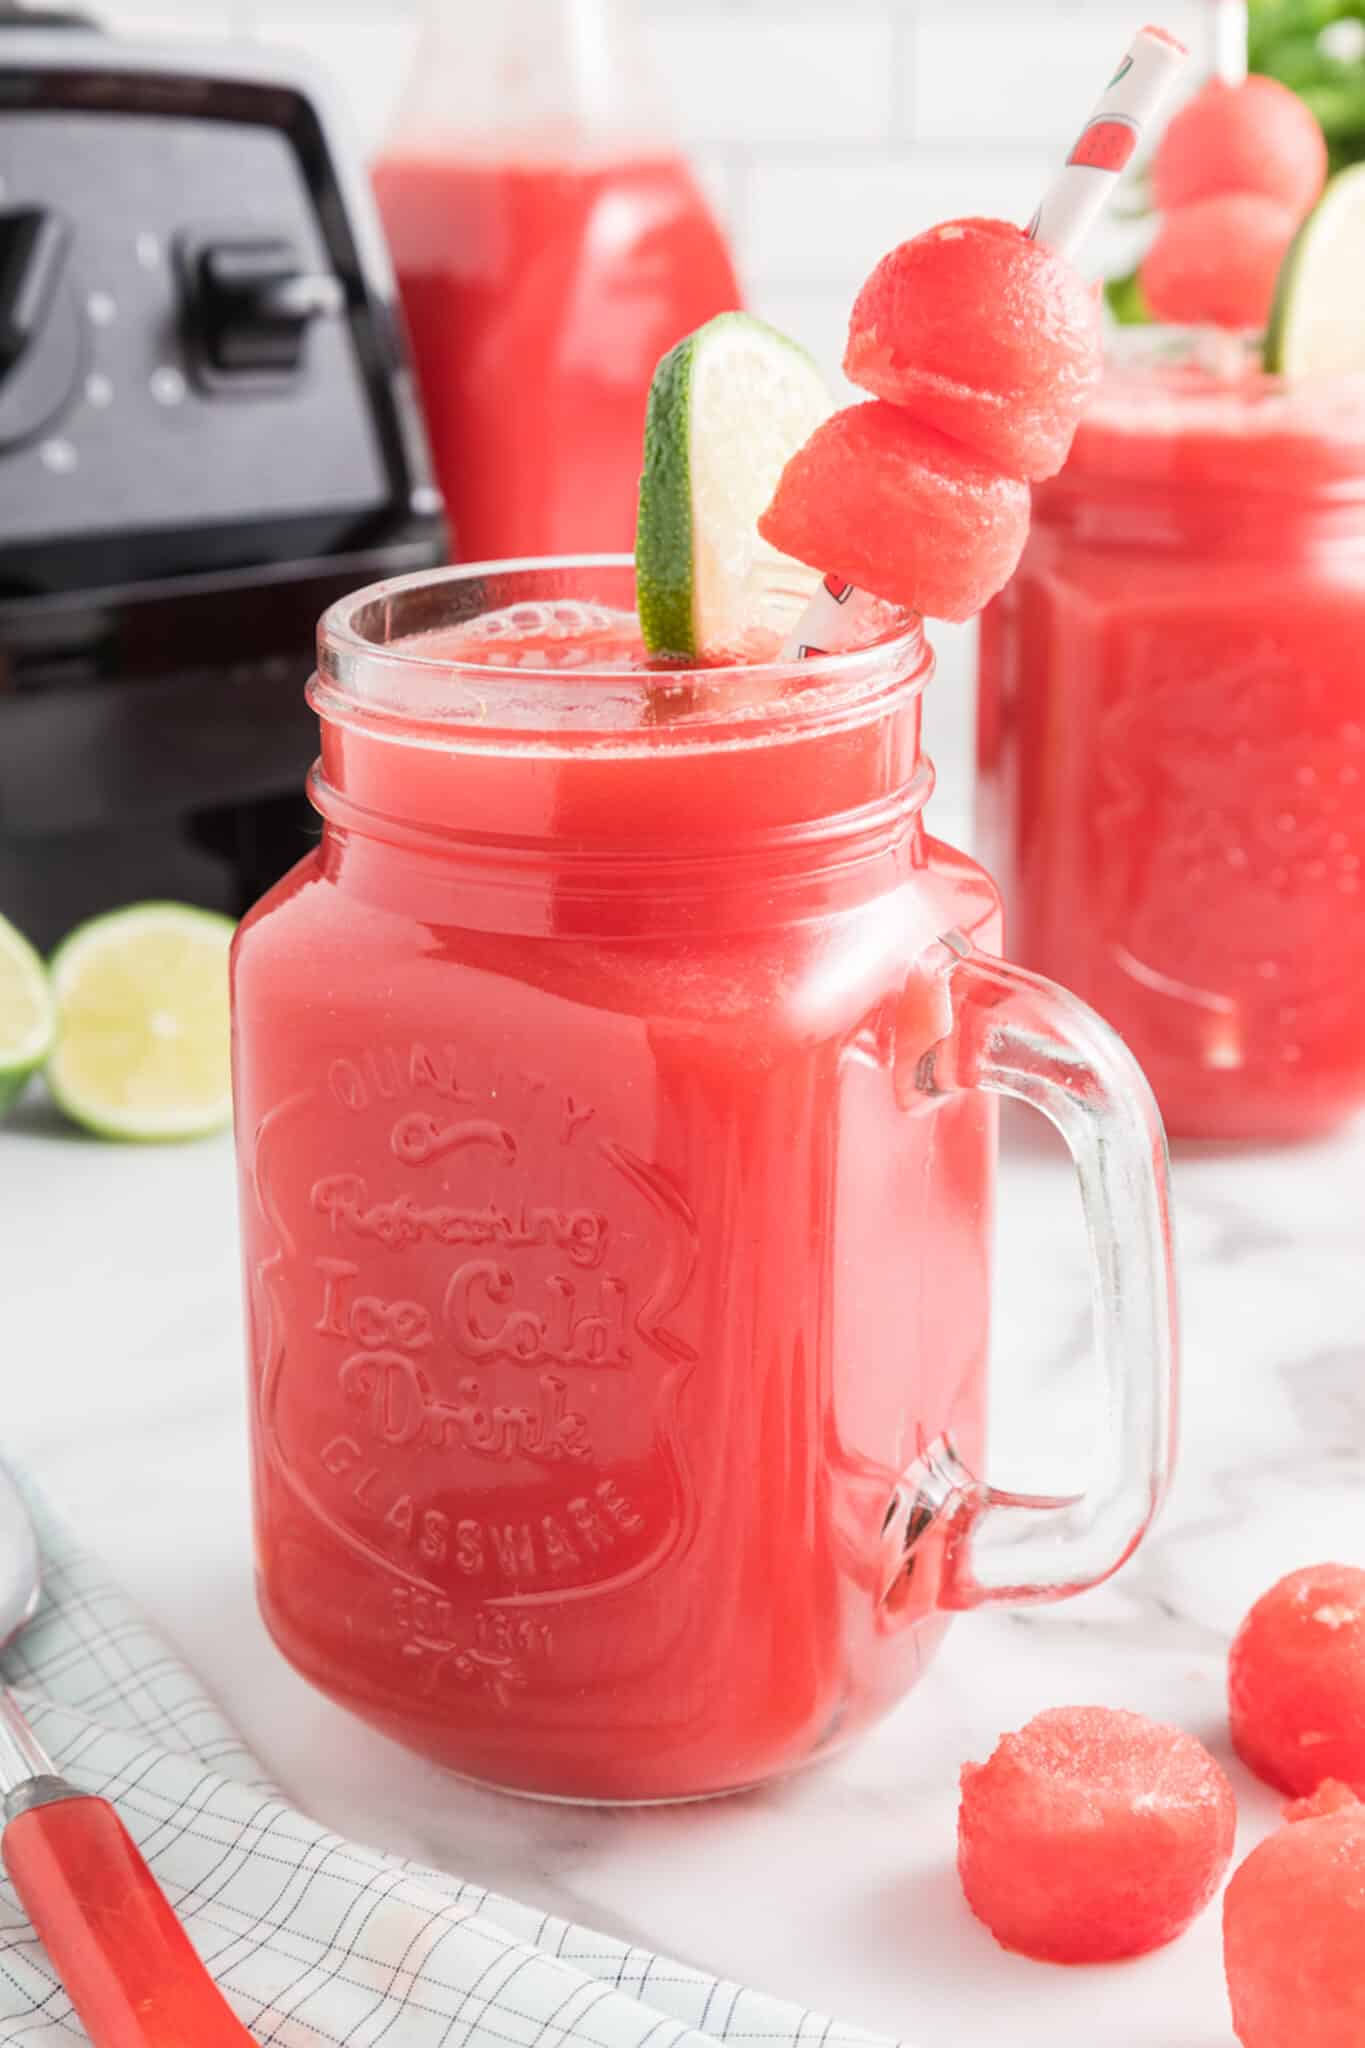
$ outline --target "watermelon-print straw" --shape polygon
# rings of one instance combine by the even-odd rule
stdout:
[[[1147,27],[1139,32],[1045,195],[1029,229],[1030,236],[1067,258],[1074,258],[1126,172],[1146,131],[1188,57],[1184,46],[1163,30]]]
[[[1162,28],[1146,27],[1138,33],[1045,195],[1027,233],[1069,259],[1073,257],[1115,191],[1152,120],[1186,60],[1186,47]],[[831,574],[824,579],[781,650],[781,659],[794,661],[856,645],[876,600]]]

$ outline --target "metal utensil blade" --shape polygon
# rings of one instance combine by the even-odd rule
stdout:
[[[37,1540],[27,1506],[7,1471],[0,1464],[0,1646],[9,1642],[32,1616],[40,1599],[40,1562]]]

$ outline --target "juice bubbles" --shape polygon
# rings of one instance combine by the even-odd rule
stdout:
[[[1036,493],[1033,531],[1018,577],[983,621],[980,714],[981,826],[988,859],[1003,885],[1013,945],[1024,962],[1064,978],[1123,1033],[1151,1077],[1169,1127],[1180,1134],[1234,1138],[1299,1136],[1334,1124],[1365,1098],[1365,661],[1365,389],[1323,384],[1291,392],[1253,371],[1221,384],[1191,365],[1116,370],[1078,435],[1068,469]]]
[[[740,299],[724,239],[686,164],[660,137],[610,7],[524,2],[479,24],[461,9],[458,49],[452,26],[434,15],[408,92],[374,178],[397,272],[438,476],[450,510],[456,553],[465,559],[572,549],[619,550],[632,544],[645,398],[655,363],[684,333]],[[595,64],[581,32],[592,16]]]
[[[648,673],[634,625],[630,568],[549,564],[379,585],[328,615],[313,698],[322,719],[321,846],[243,922],[234,951],[234,1088],[241,1163],[261,1604],[276,1640],[301,1671],[380,1728],[447,1765],[498,1784],[563,1797],[648,1801],[750,1785],[840,1744],[905,1692],[937,1644],[950,1606],[987,1596],[985,1557],[966,1540],[993,1512],[971,1478],[983,1452],[994,1116],[982,1073],[1009,1022],[1008,970],[971,952],[997,941],[998,898],[984,873],[925,832],[919,697],[930,663],[916,623],[886,611],[877,645],[791,669],[735,666],[673,678]],[[1090,1565],[1048,1538],[1055,1592],[1108,1569],[1146,1524],[1165,1451],[1159,1420],[1169,1353],[1142,1318],[1165,1269],[1138,1229],[1118,1263],[1151,1412],[1118,1402],[1139,1487],[1103,1521],[1104,1562]],[[1123,1171],[1159,1206],[1158,1144],[1135,1096],[1132,1142],[1104,1127]],[[962,991],[980,984],[984,1023],[960,1058],[940,1061]],[[1029,985],[1030,1058],[1057,1021]],[[1064,1063],[1100,1099],[1083,1032]],[[1028,1562],[1012,1524],[1006,1569],[1015,1592]]]

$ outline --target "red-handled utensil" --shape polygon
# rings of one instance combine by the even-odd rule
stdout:
[[[4,1821],[0,1851],[9,1876],[95,2048],[250,2048],[252,2038],[224,2000],[111,1803],[69,1785],[45,1754],[10,1694],[0,1686],[0,1781]],[[7,1476],[0,1469],[0,1643],[10,1640],[38,1605],[38,1552],[25,1506]]]

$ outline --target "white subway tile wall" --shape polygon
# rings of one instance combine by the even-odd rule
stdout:
[[[638,0],[677,127],[731,233],[754,309],[799,330],[833,372],[851,295],[871,262],[895,241],[948,214],[989,211],[1024,218],[1133,28],[1152,14],[1197,44],[1205,0],[731,0]],[[421,0],[133,0],[93,0],[110,24],[131,34],[235,34],[308,52],[337,82],[366,150],[377,148],[414,43]],[[432,0],[450,9],[487,6],[491,0]],[[1097,265],[1112,245],[1098,242]]]
[[[1200,49],[1206,0],[638,0],[678,131],[732,237],[751,306],[811,347],[835,379],[852,295],[872,262],[892,244],[941,217],[980,211],[1024,219],[1134,29],[1155,18]],[[232,34],[305,51],[335,79],[366,151],[377,148],[413,49],[422,0],[106,0],[90,0],[112,26],[131,34]],[[945,772],[937,816],[962,831],[968,756],[970,630],[936,632],[944,681],[931,700],[932,740]],[[1092,265],[1106,268],[1124,241],[1113,227],[1094,241]],[[519,0],[429,0],[450,9],[517,5]]]

